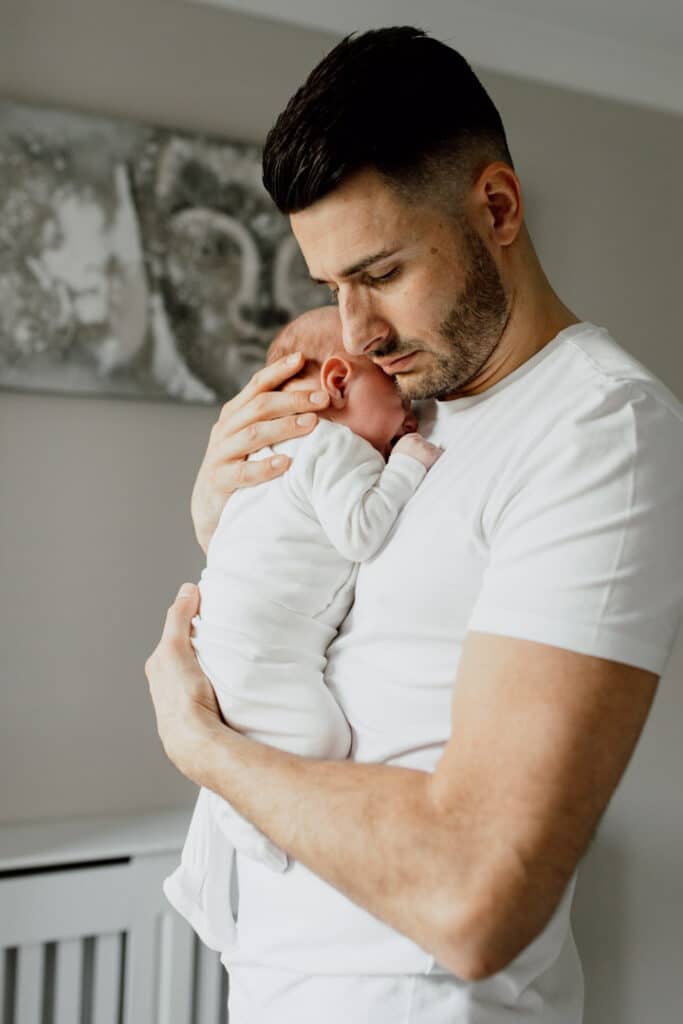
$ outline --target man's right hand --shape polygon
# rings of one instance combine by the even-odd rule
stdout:
[[[315,412],[329,405],[329,396],[323,391],[292,390],[285,392],[274,391],[286,380],[301,369],[304,357],[299,353],[291,363],[291,355],[275,362],[256,372],[249,383],[232,399],[223,406],[218,419],[212,428],[208,446],[194,485],[191,501],[191,514],[197,539],[205,554],[226,501],[235,490],[245,486],[252,486],[279,476],[288,468],[291,460],[283,455],[270,459],[246,461],[248,454],[275,443],[309,433],[318,421]],[[320,401],[312,402],[312,396],[320,396]]]

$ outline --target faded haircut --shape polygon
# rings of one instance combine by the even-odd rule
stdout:
[[[457,214],[476,176],[489,163],[500,160],[514,167],[498,110],[462,54],[415,27],[399,26],[349,35],[326,55],[287,104],[267,137],[263,154],[263,182],[278,207],[285,214],[297,213],[323,198],[355,172],[372,167],[408,203],[435,203]]]

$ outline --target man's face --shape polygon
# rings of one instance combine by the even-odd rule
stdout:
[[[351,353],[367,355],[394,378],[406,399],[441,398],[474,392],[486,375],[485,365],[497,347],[508,317],[508,302],[499,271],[485,244],[463,216],[457,222],[434,206],[406,204],[374,170],[363,170],[341,184],[334,192],[289,219],[313,278],[328,285],[338,302],[345,348]]]

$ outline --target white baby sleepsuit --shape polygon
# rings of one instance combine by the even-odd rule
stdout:
[[[225,720],[256,740],[308,757],[344,759],[352,744],[348,723],[324,682],[325,652],[352,603],[357,564],[374,555],[385,542],[399,514],[424,477],[427,469],[416,458],[394,450],[387,463],[371,444],[341,424],[321,419],[311,434],[277,446],[295,457],[288,473],[268,483],[239,491],[226,505],[207,551],[207,564],[200,579],[200,613],[194,620],[193,642],[201,666],[214,687]],[[287,856],[217,795],[203,788],[199,795],[179,867],[164,883],[165,896],[190,922],[206,944],[222,952],[237,939],[226,893],[229,889],[233,847],[280,872],[287,868]],[[210,865],[220,864],[215,890]],[[262,458],[274,454],[268,447],[253,457]]]

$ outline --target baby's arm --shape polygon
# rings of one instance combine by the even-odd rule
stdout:
[[[371,444],[346,428],[322,420],[315,432],[319,437],[307,445],[311,458],[302,460],[298,455],[290,472],[293,486],[300,484],[329,540],[343,557],[355,562],[364,561],[376,553],[382,545],[402,509],[422,481],[428,469],[442,453],[418,434],[407,435],[396,444],[387,463]]]

